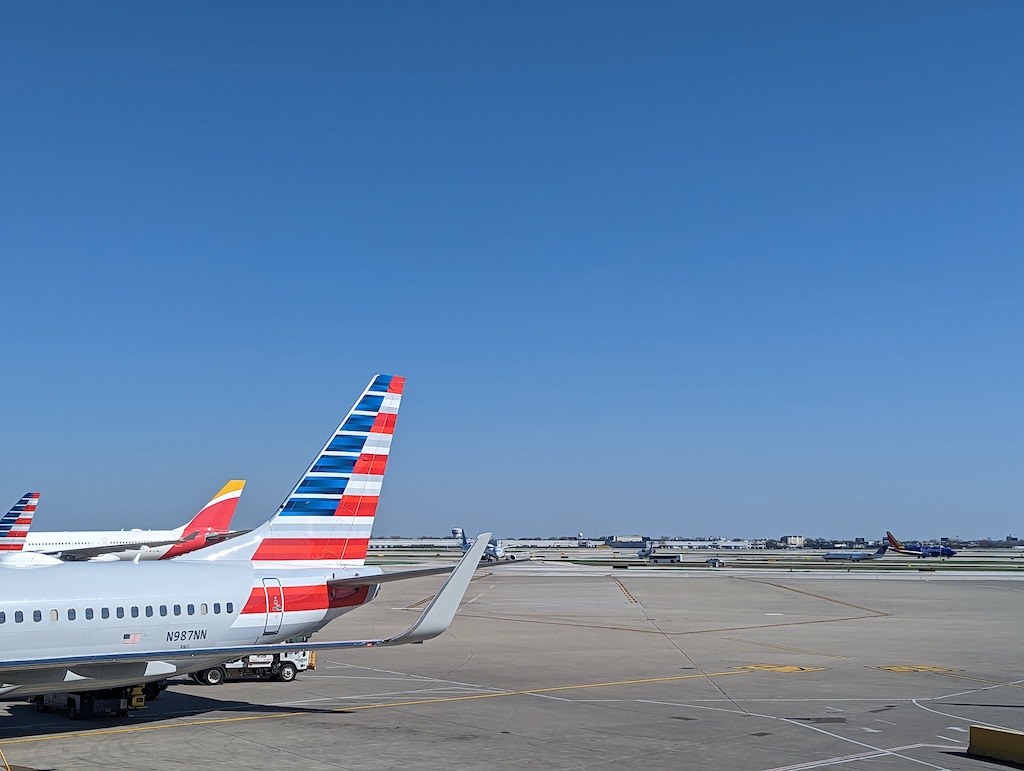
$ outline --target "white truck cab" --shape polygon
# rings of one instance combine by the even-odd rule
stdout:
[[[227,680],[256,679],[276,679],[282,682],[292,682],[300,672],[315,668],[315,657],[308,651],[291,651],[278,654],[253,654],[222,665],[190,674],[195,681],[207,685],[217,685]]]

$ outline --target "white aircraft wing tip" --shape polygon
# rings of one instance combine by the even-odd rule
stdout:
[[[449,626],[467,590],[492,534],[484,533],[479,535],[471,548],[467,551],[414,624],[404,632],[395,637],[384,641],[382,645],[396,645],[422,642],[442,634]]]

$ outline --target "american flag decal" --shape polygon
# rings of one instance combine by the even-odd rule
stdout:
[[[140,642],[142,637],[141,633],[125,633],[123,636],[123,644],[136,644]]]

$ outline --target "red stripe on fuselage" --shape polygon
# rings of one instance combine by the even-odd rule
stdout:
[[[263,540],[252,558],[253,561],[280,560],[329,560],[365,558],[369,538],[275,538],[271,537]]]
[[[345,607],[364,604],[367,600],[371,586],[337,587],[329,591],[326,584],[312,586],[284,587],[284,612],[295,611],[325,610],[329,608]],[[267,610],[266,592],[263,587],[254,587],[247,602],[241,612],[245,614],[265,614]]]
[[[371,586],[361,586],[355,587],[347,586],[345,587],[336,587],[328,590],[328,599],[330,608],[335,608],[355,606],[363,604],[368,600]]]

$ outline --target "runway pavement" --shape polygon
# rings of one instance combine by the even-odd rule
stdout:
[[[319,655],[317,668],[290,684],[252,682],[203,687],[182,679],[149,707],[125,719],[72,722],[61,716],[37,714],[28,704],[8,703],[0,728],[0,747],[14,768],[43,769],[133,768],[174,769],[207,765],[235,769],[473,769],[492,764],[528,769],[698,768],[703,769],[980,769],[992,766],[964,755],[971,723],[1024,730],[1024,679],[1019,647],[1024,629],[1024,581],[1013,575],[882,575],[878,580],[846,580],[866,576],[834,572],[830,581],[817,574],[731,570],[641,570],[533,563],[480,570],[449,633],[424,645]],[[425,579],[386,585],[377,601],[332,624],[318,639],[374,636],[406,627],[438,583]]]

